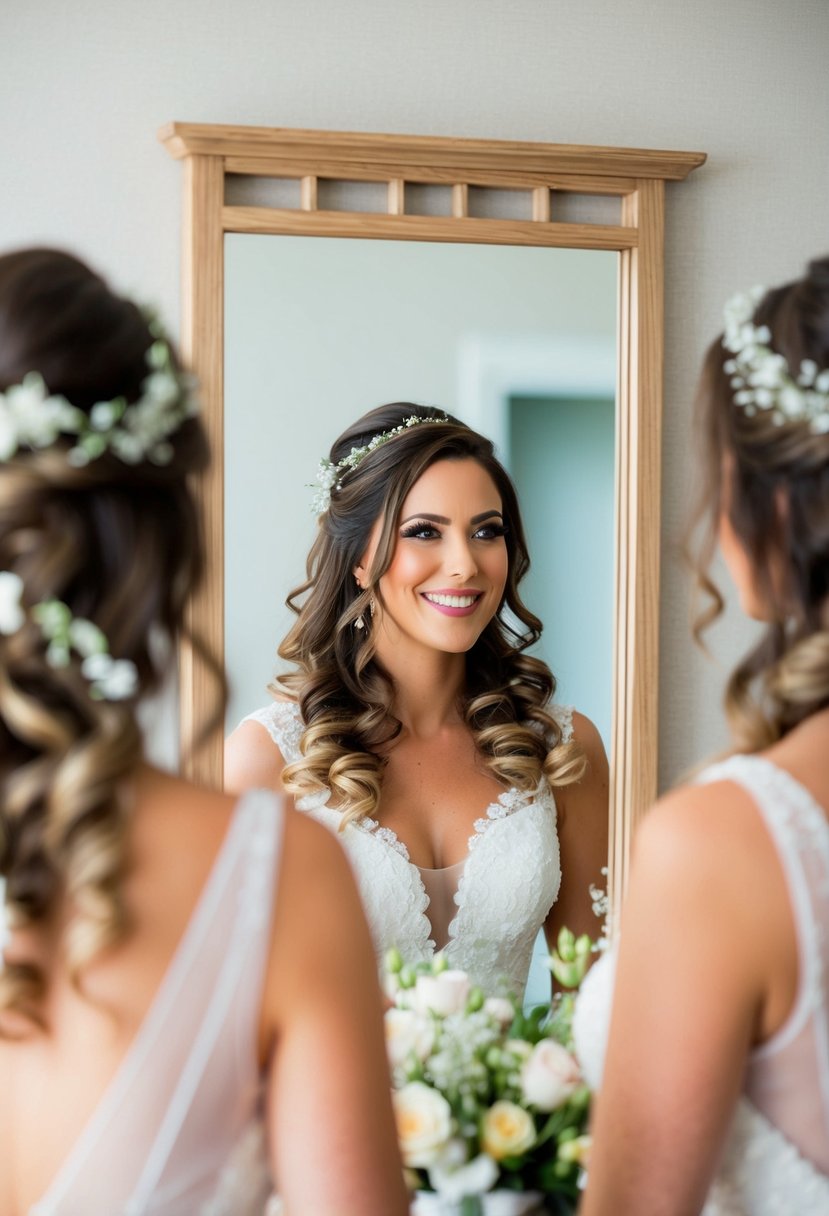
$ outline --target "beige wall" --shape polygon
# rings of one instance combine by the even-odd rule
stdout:
[[[157,301],[168,316],[178,316],[180,169],[155,142],[154,132],[167,119],[422,133],[704,150],[710,161],[686,183],[669,189],[667,230],[665,486],[661,741],[663,783],[724,738],[718,706],[721,673],[704,664],[687,641],[687,585],[670,556],[687,495],[687,437],[693,380],[703,346],[716,330],[723,300],[734,288],[791,277],[809,255],[826,250],[829,165],[825,153],[829,107],[829,7],[824,0],[660,0],[397,0],[72,0],[0,3],[0,245],[46,242],[68,245],[108,271],[121,287]],[[737,617],[729,617],[715,637],[716,650],[729,664],[749,635]]]

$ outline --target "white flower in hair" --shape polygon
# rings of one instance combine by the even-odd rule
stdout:
[[[129,660],[115,660],[107,653],[99,652],[90,655],[84,659],[81,668],[82,675],[90,681],[90,695],[95,699],[104,699],[110,701],[116,701],[128,699],[134,696],[138,688],[138,680],[136,666]]]
[[[42,377],[35,371],[28,373],[19,384],[8,387],[0,396],[0,460],[9,460],[22,448],[40,450],[52,446],[61,436],[74,437],[76,441],[65,456],[72,466],[83,467],[109,451],[126,463],[134,465],[146,459],[158,465],[169,464],[174,454],[168,439],[186,420],[197,412],[193,377],[175,370],[170,350],[157,319],[148,315],[148,325],[155,338],[145,357],[148,369],[138,401],[129,404],[123,397],[95,403],[88,414],[72,405],[62,396],[50,395]]]
[[[68,638],[71,645],[80,655],[86,658],[98,655],[105,655],[108,649],[107,639],[99,627],[92,622],[81,618],[73,618],[68,627]]]
[[[93,621],[74,617],[69,607],[61,601],[52,598],[33,605],[27,613],[39,627],[47,643],[45,659],[56,670],[69,668],[73,650],[81,659],[80,674],[90,682],[89,694],[92,698],[113,701],[131,699],[139,690],[138,672],[134,663],[127,659],[112,659],[106,635]],[[8,636],[18,631],[25,622],[27,614],[21,603],[23,582],[14,572],[0,572],[0,633]]]
[[[23,584],[19,576],[11,572],[0,572],[0,634],[10,636],[21,628],[25,619],[25,614],[21,603]]]
[[[359,447],[353,446],[348,454],[336,463],[324,458],[320,460],[316,478],[320,488],[316,489],[312,502],[312,510],[318,514],[324,513],[330,506],[332,492],[341,488],[341,481],[347,472],[356,468],[367,455],[413,427],[429,423],[448,423],[449,419],[444,416],[429,416],[411,415],[401,424],[387,431],[376,434],[366,445]]]
[[[754,312],[766,291],[760,287],[756,287],[747,292],[736,294],[725,306],[723,346],[733,355],[722,364],[734,391],[733,402],[749,417],[765,413],[775,425],[781,426],[787,423],[806,423],[813,434],[829,433],[829,368],[819,372],[816,362],[809,359],[801,361],[796,377],[792,375],[785,357],[767,346],[773,337],[767,325],[753,325]]]

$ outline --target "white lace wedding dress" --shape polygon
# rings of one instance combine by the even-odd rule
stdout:
[[[266,1162],[261,1109],[261,1081],[257,1060],[261,992],[268,953],[283,818],[280,801],[266,791],[254,791],[240,799],[228,831],[188,925],[149,1010],[115,1076],[46,1193],[30,1210],[30,1216],[262,1216],[272,1187]]]
[[[351,859],[380,964],[388,948],[396,946],[408,962],[430,958],[436,951],[436,936],[451,967],[463,969],[488,993],[510,989],[520,998],[525,988],[535,938],[558,894],[561,876],[555,800],[546,779],[532,792],[507,791],[482,811],[475,823],[465,863],[445,871],[422,871],[410,861],[406,847],[391,830],[370,819],[348,824],[338,836]],[[300,758],[299,745],[303,727],[298,707],[291,702],[275,702],[247,717],[264,727],[288,764]],[[297,806],[336,833],[341,813],[328,806],[330,791],[297,799]],[[451,918],[436,916],[435,891],[447,885],[453,890]],[[565,742],[572,734],[572,709],[552,705],[550,711],[561,726]]]
[[[743,1095],[738,1103],[703,1216],[829,1216],[829,825],[822,809],[802,785],[763,757],[738,755],[705,770],[699,782],[733,781],[751,794],[774,842],[786,879],[797,927],[799,946],[799,984],[794,1009],[778,1033],[748,1058]],[[610,952],[595,965],[584,981],[577,1005],[574,1028],[577,1049],[588,1083],[595,1089],[600,1087],[613,991],[614,954]]]

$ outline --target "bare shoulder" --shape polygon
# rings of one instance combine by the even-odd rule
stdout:
[[[582,748],[587,756],[589,764],[596,766],[606,771],[608,766],[604,744],[598,729],[590,718],[575,709],[572,716],[573,730],[573,738]]]
[[[637,830],[633,851],[639,865],[664,869],[687,868],[691,861],[697,870],[711,875],[723,867],[732,872],[744,861],[751,867],[756,864],[758,854],[768,842],[768,837],[751,795],[733,781],[718,781],[673,790],[658,801],[643,819]]]
[[[665,898],[699,915],[716,909],[718,916],[731,915],[735,924],[749,917],[756,919],[773,906],[772,892],[782,893],[782,876],[777,852],[750,794],[734,782],[725,780],[702,785],[682,787],[662,798],[643,819],[634,837],[631,888],[649,891],[654,899]]]
[[[255,788],[281,789],[281,774],[286,762],[279,748],[264,724],[254,719],[246,719],[227,737],[224,749],[224,785],[226,790],[238,793]]]

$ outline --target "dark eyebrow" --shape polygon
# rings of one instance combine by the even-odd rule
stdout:
[[[417,513],[401,521],[399,526],[402,526],[411,520],[420,520],[448,525],[452,522],[449,518],[438,515],[427,513]],[[496,516],[501,519],[503,519],[502,513],[495,509],[481,513],[473,517],[469,522],[474,525]]]

